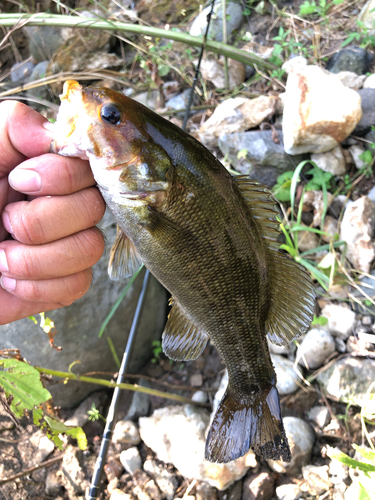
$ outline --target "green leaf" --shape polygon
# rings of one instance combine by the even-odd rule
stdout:
[[[318,317],[314,315],[314,318],[312,322],[311,321],[311,326],[317,326],[315,325],[323,326],[327,324],[329,319],[323,316]]]
[[[35,317],[34,316],[30,316],[27,318],[34,322],[34,324],[38,324],[38,323]]]
[[[317,6],[315,2],[315,1],[308,2],[310,1],[306,0],[300,7],[299,15],[304,16],[314,14],[317,10]]]
[[[353,448],[365,459],[369,460],[371,462],[375,465],[375,452],[373,451],[368,450],[359,446],[355,444],[352,444]]]
[[[0,361],[0,385],[4,390],[7,397],[12,397],[10,408],[17,417],[21,418],[24,414],[24,410],[31,410],[50,399],[51,395],[48,390],[44,388],[41,381],[39,372],[33,367],[24,362],[13,359],[4,359]]]
[[[51,431],[55,434],[59,434],[64,433],[71,436],[77,440],[78,447],[82,450],[85,450],[87,447],[87,439],[85,434],[81,427],[73,427],[67,426],[61,421],[53,417],[45,416],[44,418],[49,426]]]
[[[359,154],[359,159],[361,160],[365,163],[369,165],[371,164],[372,160],[372,155],[370,151],[369,150],[365,150],[360,156]]]
[[[167,65],[161,64],[158,68],[158,75],[159,77],[163,77],[169,74],[171,68]]]
[[[337,451],[329,446],[327,446],[328,450],[327,451],[328,456],[335,459],[348,466],[352,468],[357,468],[365,472],[375,472],[375,465],[367,464],[368,463],[358,461],[352,458],[340,451]]]
[[[243,149],[241,149],[237,154],[237,159],[246,159],[247,151],[247,149],[245,148]]]

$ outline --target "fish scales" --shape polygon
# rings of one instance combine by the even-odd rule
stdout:
[[[57,120],[57,131],[52,150],[59,153],[89,159],[96,180],[103,196],[119,225],[118,234],[112,250],[109,268],[110,276],[115,279],[131,274],[143,263],[172,294],[173,304],[163,336],[163,349],[172,359],[183,360],[195,359],[202,353],[209,337],[217,348],[228,369],[229,385],[213,420],[206,442],[206,459],[216,462],[228,462],[245,454],[251,448],[265,458],[290,460],[290,452],[283,426],[275,373],[269,353],[266,336],[276,343],[283,344],[306,331],[313,316],[314,290],[310,278],[302,268],[279,252],[277,240],[279,232],[272,200],[266,188],[244,177],[234,179],[203,145],[171,123],[129,98],[108,89],[83,88],[76,81],[68,81],[64,86],[61,106]]]

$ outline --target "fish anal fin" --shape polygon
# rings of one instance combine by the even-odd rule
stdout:
[[[288,462],[292,459],[282,420],[278,393],[275,387],[270,384],[266,387],[255,387],[251,394],[239,394],[231,389],[230,382],[226,392],[220,403],[211,425],[207,438],[205,452],[205,458],[211,462],[226,463],[245,455],[251,448],[264,459],[282,460]]]
[[[178,303],[174,302],[168,318],[168,320],[162,336],[162,345],[164,353],[170,358],[176,361],[184,361],[196,359],[203,351],[207,343],[209,337],[206,333],[199,330],[185,315],[182,311]]]
[[[141,266],[142,262],[135,247],[131,241],[118,225],[117,228],[117,234],[111,249],[108,267],[108,273],[110,278],[115,281],[119,280],[119,279],[128,277],[135,273]]]
[[[270,305],[266,322],[266,331],[271,342],[280,345],[285,345],[297,337],[306,333],[313,318],[315,303],[315,291],[309,274],[302,266],[278,250],[281,244],[278,240],[280,233],[280,224],[277,218],[278,213],[275,208],[276,202],[268,188],[250,179],[246,176],[239,176],[234,179],[257,224],[266,244],[270,295]]]

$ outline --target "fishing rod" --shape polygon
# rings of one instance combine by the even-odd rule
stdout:
[[[109,448],[110,443],[112,439],[115,417],[120,398],[120,388],[115,387],[107,417],[102,440],[98,456],[95,465],[93,473],[88,496],[88,500],[93,500],[97,499],[100,492],[100,483]],[[136,335],[137,328],[141,314],[150,277],[150,272],[146,269],[141,291],[139,296],[130,331],[116,383],[122,383],[125,376],[130,365],[132,351]],[[186,126],[193,100],[195,87],[198,80],[202,58],[205,48],[212,16],[216,0],[212,0],[211,9],[207,17],[207,24],[191,90],[187,107],[185,113],[182,129],[186,131]],[[223,23],[227,21],[223,18]]]

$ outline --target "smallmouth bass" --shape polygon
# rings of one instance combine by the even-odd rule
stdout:
[[[111,89],[84,87],[71,80],[65,82],[51,150],[56,153],[88,159],[100,191],[118,223],[117,236],[112,248],[108,273],[113,280],[129,276],[139,268],[142,262],[171,293],[173,305],[163,334],[162,344],[165,354],[175,360],[194,360],[202,353],[209,337],[221,355],[229,372],[229,385],[212,422],[207,438],[205,455],[207,460],[224,463],[246,454],[251,448],[265,459],[290,461],[291,456],[282,420],[275,373],[269,353],[266,337],[276,344],[284,344],[306,332],[312,319],[315,294],[310,277],[302,267],[279,251],[279,224],[276,219],[275,203],[267,189],[245,176],[232,177],[218,160],[199,142],[176,126],[137,102]]]

